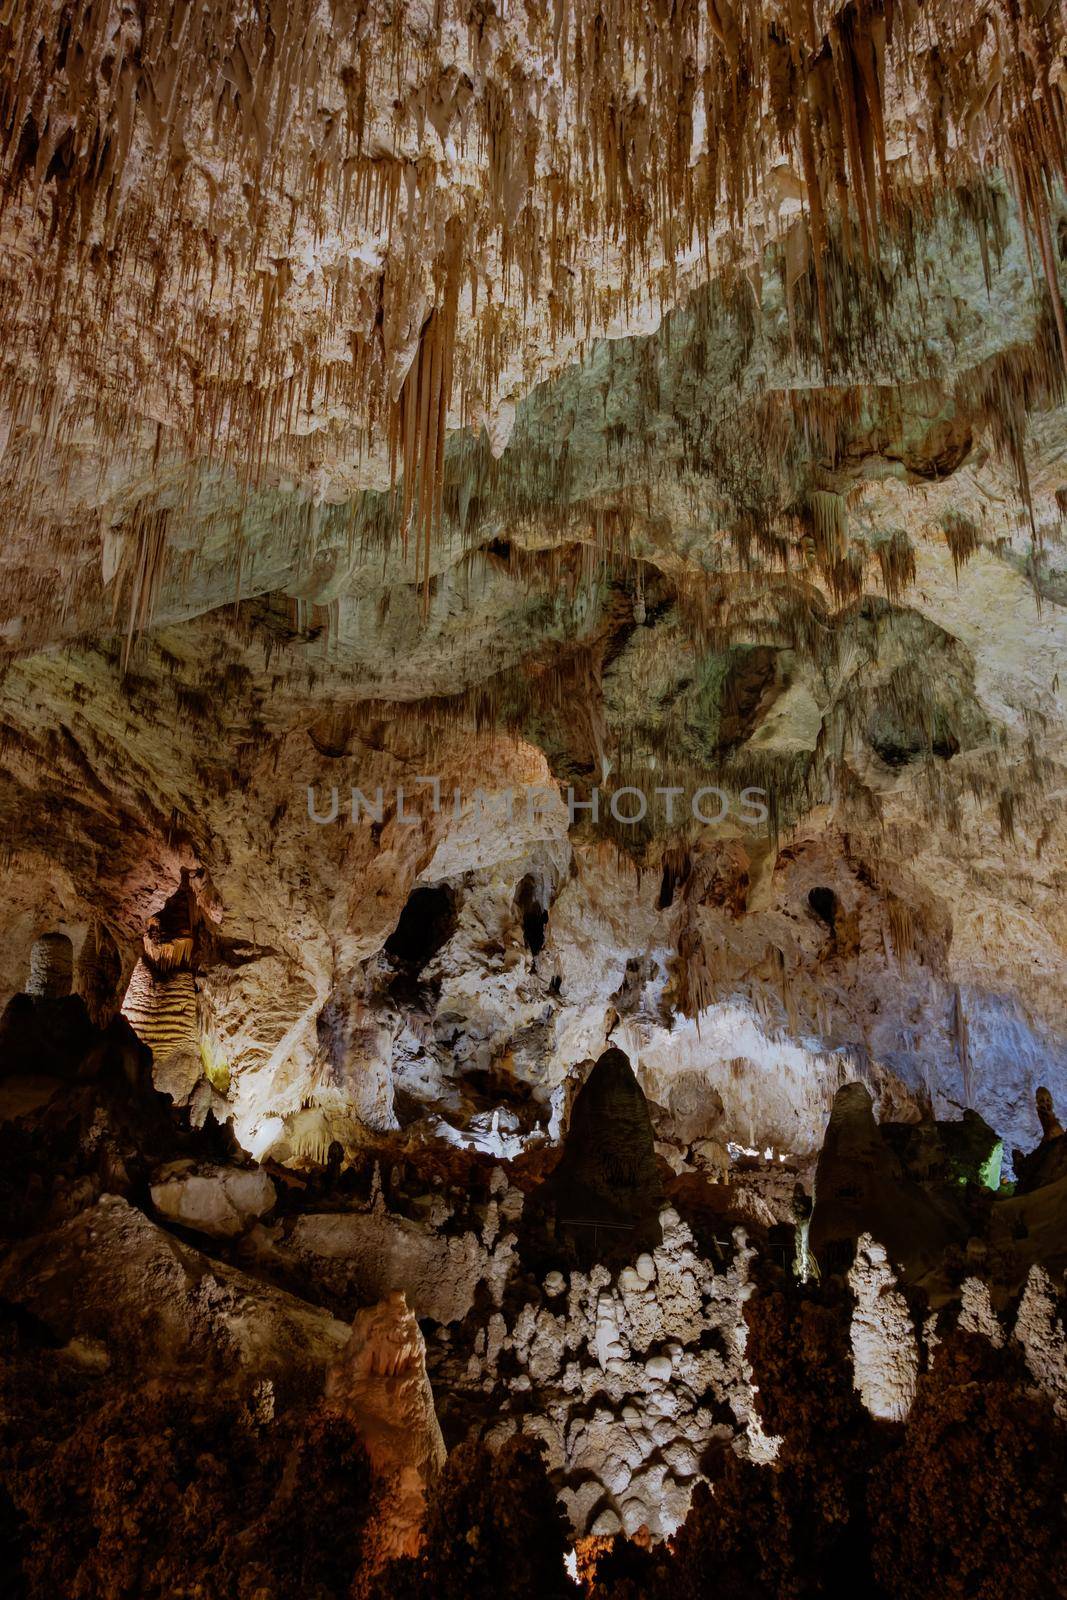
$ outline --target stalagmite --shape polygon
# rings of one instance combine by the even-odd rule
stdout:
[[[1035,1381],[1052,1399],[1058,1415],[1067,1419],[1067,1340],[1062,1313],[1062,1296],[1058,1298],[1047,1270],[1036,1264],[1030,1270],[1016,1316],[1014,1335],[1025,1351],[1027,1365]]]
[[[73,948],[70,938],[62,933],[50,933],[43,935],[35,941],[30,954],[30,969],[26,992],[37,998],[46,999],[62,998],[71,992],[73,977]]]
[[[374,1469],[382,1480],[380,1526],[375,1529],[377,1561],[415,1553],[419,1546],[426,1498],[445,1462],[445,1449],[426,1372],[424,1339],[401,1291],[357,1314],[348,1344],[326,1375],[325,1399],[328,1407],[342,1415],[363,1440]]]
[[[918,1339],[904,1298],[898,1288],[884,1248],[867,1233],[858,1242],[856,1259],[847,1276],[856,1302],[850,1325],[856,1387],[872,1416],[890,1421],[904,1421],[914,1400],[919,1362]]]

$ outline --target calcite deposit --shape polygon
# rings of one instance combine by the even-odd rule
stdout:
[[[386,1300],[357,1314],[347,1346],[327,1371],[324,1400],[328,1409],[340,1413],[365,1445],[372,1468],[383,1482],[378,1561],[418,1552],[428,1490],[432,1488],[447,1458],[425,1365],[425,1348],[419,1326],[400,1290]]]
[[[547,1275],[539,1291],[516,1312],[496,1312],[480,1327],[468,1317],[460,1329],[447,1331],[433,1365],[435,1379],[461,1414],[475,1408],[488,1418],[488,1438],[497,1443],[519,1430],[544,1441],[548,1467],[555,1475],[574,1531],[602,1535],[646,1529],[657,1539],[674,1532],[684,1519],[691,1491],[713,1442],[734,1440],[747,1455],[774,1456],[774,1441],[764,1437],[753,1401],[751,1371],[745,1361],[744,1304],[752,1290],[747,1267],[753,1254],[740,1227],[726,1243],[719,1272],[696,1250],[693,1235],[672,1208],[661,1213],[662,1243],[613,1276],[605,1267]]]
[[[0,11],[0,1586],[17,1596],[385,1597],[685,1600],[688,1595],[1046,1600],[1063,1592],[1067,1274],[1067,11],[1044,0],[242,0],[15,0]]]

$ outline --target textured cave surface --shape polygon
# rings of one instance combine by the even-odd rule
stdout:
[[[20,0],[0,16],[0,1585],[17,1597],[552,1596],[837,1596],[1043,1600],[1064,1595],[1067,1331],[1067,20],[1042,0],[888,3],[368,0]]]

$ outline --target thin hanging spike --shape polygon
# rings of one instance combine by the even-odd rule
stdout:
[[[1042,183],[1039,178],[1034,186],[1032,213],[1035,217],[1040,251],[1057,331],[1060,352],[1066,376],[1067,374],[1067,326],[1049,225],[1047,197]]]

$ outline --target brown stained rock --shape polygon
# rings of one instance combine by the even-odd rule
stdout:
[[[0,1269],[0,1294],[38,1319],[61,1345],[75,1339],[100,1341],[120,1370],[136,1373],[149,1365],[155,1373],[187,1374],[191,1368],[243,1390],[266,1378],[288,1397],[313,1391],[328,1361],[338,1353],[348,1339],[347,1327],[320,1309],[204,1255],[178,1240],[122,1198],[107,1194],[95,1204],[55,1228],[25,1240],[8,1253]]]
[[[224,1239],[237,1237],[258,1219],[271,1211],[276,1201],[275,1187],[267,1173],[257,1168],[228,1168],[185,1160],[166,1165],[155,1174],[150,1193],[156,1212],[166,1220],[211,1237]]]
[[[766,711],[778,675],[778,654],[774,649],[761,646],[738,654],[732,661],[723,686],[718,735],[720,747],[730,749],[743,743],[754,731],[760,718]]]
[[[1027,1600],[1058,1600],[1065,1594],[1061,1553],[1067,1534],[1064,1488],[1065,1434],[1046,1398],[1034,1392],[1017,1347],[999,1350],[979,1334],[959,1332],[937,1348],[932,1367],[919,1378],[917,1392],[900,1445],[872,1467],[867,1486],[873,1576],[881,1591],[899,1600],[927,1600],[934,1594],[949,1600],[997,1600],[1012,1595]]]
[[[964,415],[935,419],[921,435],[907,440],[901,453],[901,458],[908,471],[920,479],[933,480],[950,477],[965,461],[973,446],[973,432],[971,424]]]
[[[361,1439],[376,1475],[382,1480],[377,1547],[378,1559],[415,1554],[419,1548],[428,1494],[444,1466],[446,1453],[427,1372],[425,1344],[417,1322],[402,1292],[397,1293],[357,1314],[346,1349],[328,1366],[324,1398],[327,1409],[343,1415]]]
[[[389,1213],[382,1203],[368,1211],[306,1212],[295,1218],[275,1247],[281,1259],[290,1259],[319,1274],[338,1294],[358,1296],[357,1302],[384,1300],[402,1292],[416,1314],[447,1325],[465,1318],[482,1286],[496,1301],[512,1264],[514,1236],[506,1233],[490,1248],[474,1233],[437,1232],[432,1226]]]
[[[1050,1091],[1045,1087],[1039,1087],[1036,1092],[1035,1100],[1037,1113],[1042,1129],[1042,1143],[1064,1137],[1064,1129],[1056,1116]]]

